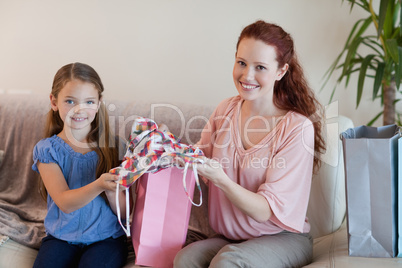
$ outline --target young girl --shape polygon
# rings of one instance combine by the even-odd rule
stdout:
[[[183,249],[175,258],[175,267],[302,267],[312,261],[312,239],[309,234],[310,226],[306,217],[313,167],[319,167],[319,160],[313,153],[324,150],[324,144],[321,132],[320,106],[307,84],[295,53],[292,38],[279,26],[262,21],[258,21],[243,29],[237,44],[236,58],[233,71],[233,79],[239,95],[225,100],[219,104],[203,131],[198,146],[207,155],[206,164],[197,166],[199,174],[209,181],[209,219],[211,227],[218,234],[212,238],[193,243]]]
[[[108,173],[111,168],[118,166],[118,151],[110,141],[115,138],[111,135],[106,110],[102,100],[103,85],[100,78],[94,69],[86,64],[74,63],[62,67],[55,75],[50,96],[51,109],[49,113],[46,128],[46,138],[38,142],[34,149],[33,163],[33,169],[39,173],[47,192],[47,205],[48,211],[45,220],[45,226],[47,235],[43,240],[33,267],[121,267],[125,262],[127,255],[125,234],[120,225],[115,215],[116,207],[116,176]],[[122,215],[125,215],[125,199],[124,192],[119,192]],[[105,193],[106,197],[102,197],[101,193]]]

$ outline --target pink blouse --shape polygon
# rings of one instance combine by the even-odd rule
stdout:
[[[238,95],[221,102],[211,116],[209,121],[203,131],[198,145],[208,158],[213,158],[219,162],[228,176],[237,183],[246,189],[264,196],[272,209],[273,214],[268,221],[260,223],[245,214],[234,206],[226,197],[224,193],[211,183],[209,185],[209,218],[210,224],[214,231],[230,239],[239,240],[248,239],[268,234],[274,234],[285,230],[293,232],[300,232],[307,233],[310,229],[306,214],[310,191],[314,154],[314,131],[312,123],[308,118],[295,112],[289,111],[272,131],[265,136],[257,145],[246,150],[242,144],[239,129],[239,118],[240,108],[243,101]],[[252,131],[248,131],[248,136],[252,136]]]

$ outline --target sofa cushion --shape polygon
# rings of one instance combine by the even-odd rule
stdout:
[[[343,116],[337,116],[327,120],[325,125],[326,129],[326,152],[321,156],[322,164],[320,169],[313,177],[311,192],[307,215],[311,225],[311,234],[314,238],[323,236],[331,233],[337,230],[341,225],[345,217],[346,209],[344,171],[343,162],[342,145],[339,136],[340,133],[353,126],[353,123],[350,119]]]
[[[368,268],[374,268],[401,267],[402,263],[402,258],[374,258],[354,257],[348,256],[348,243],[346,221],[345,220],[338,231],[328,235],[315,239],[314,238],[313,253],[313,263],[304,267],[311,268],[331,267],[348,268],[359,268],[363,267]]]
[[[20,244],[10,239],[0,246],[0,267],[5,268],[9,268],[13,267],[24,268],[32,267],[36,258],[38,251],[29,247]]]

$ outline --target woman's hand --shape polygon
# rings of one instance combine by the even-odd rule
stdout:
[[[272,211],[266,199],[261,195],[248,190],[244,188],[227,176],[219,162],[212,159],[204,158],[204,164],[197,164],[197,170],[200,175],[206,178],[222,191],[232,204],[249,216],[258,222],[265,222],[271,217]]]
[[[230,181],[230,178],[227,176],[219,162],[215,161],[215,160],[204,157],[203,159],[204,163],[202,164],[197,164],[197,170],[198,174],[207,179],[218,187],[221,188],[222,184],[223,184]]]

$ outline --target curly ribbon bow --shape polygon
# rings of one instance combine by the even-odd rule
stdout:
[[[129,218],[129,188],[139,177],[145,173],[155,173],[163,169],[175,166],[180,169],[184,163],[183,180],[183,185],[185,193],[193,205],[197,206],[201,206],[202,202],[202,193],[196,167],[195,163],[203,163],[202,157],[204,156],[203,152],[197,148],[195,149],[190,145],[181,144],[172,133],[164,131],[159,131],[157,125],[153,120],[146,118],[138,117],[133,124],[128,143],[128,147],[122,163],[119,167],[113,168],[108,172],[119,175],[116,187],[116,198],[117,214],[119,222],[126,234],[130,237]],[[189,165],[193,165],[193,170],[197,187],[200,193],[200,204],[194,203],[187,190],[186,183],[186,176]],[[118,196],[119,184],[126,186],[126,229],[121,222]]]

